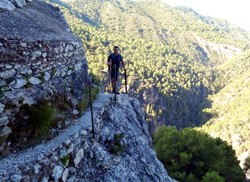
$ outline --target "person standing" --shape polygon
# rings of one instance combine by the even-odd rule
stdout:
[[[113,50],[114,52],[108,56],[107,64],[109,67],[109,73],[111,78],[112,88],[112,93],[114,93],[118,94],[120,93],[116,91],[116,82],[118,79],[120,65],[122,64],[122,66],[124,70],[125,71],[126,71],[125,66],[122,55],[119,54],[119,48],[118,46],[114,46]]]

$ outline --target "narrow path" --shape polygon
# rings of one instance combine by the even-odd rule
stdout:
[[[45,154],[49,151],[53,151],[54,150],[67,139],[77,134],[80,130],[85,129],[86,131],[90,131],[92,127],[91,124],[91,116],[90,109],[89,109],[77,120],[76,124],[73,125],[68,128],[65,129],[65,131],[55,138],[44,143],[38,145],[34,147],[23,151],[16,154],[12,154],[4,159],[0,160],[0,175],[4,173],[7,170],[13,169],[15,167],[13,166],[17,166],[20,164],[30,163],[30,164],[34,162],[41,156]],[[93,109],[94,117],[95,118],[96,113],[98,113],[105,105],[110,103],[111,101],[112,94],[99,94],[93,105]]]

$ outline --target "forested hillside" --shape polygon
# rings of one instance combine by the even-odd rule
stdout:
[[[49,0],[52,4],[59,6],[74,33],[82,39],[86,52],[90,72],[102,81],[103,89],[107,90],[109,82],[107,74],[106,60],[114,45],[118,45],[125,60],[128,76],[129,94],[138,97],[143,106],[152,131],[162,125],[173,125],[179,128],[206,124],[200,129],[215,137],[219,136],[233,146],[238,156],[249,149],[250,113],[249,106],[250,74],[250,34],[226,21],[203,16],[189,8],[181,7],[172,8],[158,0],[109,0],[105,1],[95,0],[62,1],[56,0]],[[121,79],[124,76],[122,72]]]
[[[170,176],[179,181],[192,182],[240,182],[244,181],[245,177],[243,170],[240,167],[236,157],[235,152],[230,145],[223,141],[219,138],[213,138],[207,134],[190,128],[186,128],[180,131],[179,131],[174,127],[170,127],[162,126],[158,131],[154,133],[153,138],[154,142],[154,146],[158,157],[164,165],[168,172]]]
[[[224,64],[220,66],[220,72],[218,82],[223,83],[219,85],[224,87],[220,92],[208,98],[213,103],[211,108],[204,109],[204,112],[211,117],[210,119],[206,118],[205,120],[206,124],[202,126],[202,130],[209,133],[210,135],[215,137],[219,137],[231,144],[236,151],[236,153],[238,156],[243,153],[248,151],[250,154],[250,51],[246,51],[245,53],[240,56],[238,56]]]
[[[151,130],[163,124],[170,125],[174,125],[180,128],[187,126],[193,126],[200,123],[199,114],[203,107],[200,103],[210,94],[216,92],[213,83],[216,77],[216,73],[213,66],[221,64],[236,54],[238,54],[249,47],[249,35],[240,29],[223,21],[201,16],[190,9],[182,8],[173,8],[168,6],[160,1],[145,0],[137,1],[123,0],[119,1],[115,0],[102,1],[94,0],[69,1],[65,2],[53,0],[50,1],[60,7],[71,27],[72,31],[82,39],[85,48],[90,71],[102,81],[105,87],[108,83],[107,74],[106,60],[114,45],[119,45],[125,60],[128,74],[129,92],[139,98],[147,114],[147,120],[151,122]]]

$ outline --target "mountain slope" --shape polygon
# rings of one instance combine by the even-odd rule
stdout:
[[[151,121],[152,130],[163,124],[170,125],[175,125],[179,127],[192,126],[200,123],[200,119],[197,115],[203,106],[200,103],[211,93],[216,91],[213,85],[216,75],[214,65],[218,65],[222,64],[249,46],[249,35],[241,29],[218,20],[213,19],[201,16],[190,10],[186,10],[170,7],[160,1],[144,0],[140,1],[120,0],[122,1],[110,0],[104,2],[95,0],[91,1],[86,0],[66,2],[51,0],[51,2],[61,7],[67,20],[71,26],[72,31],[82,39],[88,59],[89,67],[90,71],[100,79],[104,85],[104,89],[107,89],[108,84],[107,69],[105,62],[114,45],[119,45],[126,62],[128,76],[129,92],[139,98],[146,112],[148,121]]]
[[[183,12],[181,14],[189,24],[188,28],[186,28],[186,30],[190,30],[195,32],[206,39],[207,39],[213,42],[229,44],[230,45],[234,45],[235,47],[239,47],[244,49],[245,50],[249,49],[249,41],[250,37],[249,32],[247,32],[241,28],[234,25],[226,21],[226,20],[208,17],[207,16],[203,16],[199,14],[190,8],[184,7],[177,7],[177,9],[181,12]]]
[[[235,147],[238,155],[248,147],[248,115],[247,102],[249,86],[248,82],[249,72],[249,58],[249,47],[250,35],[245,31],[223,20],[202,16],[189,8],[181,7],[173,8],[159,1],[145,0],[136,1],[124,0],[90,1],[86,0],[67,2],[55,0],[50,0],[55,4],[60,7],[71,26],[72,31],[82,39],[88,59],[90,71],[102,81],[105,91],[108,87],[107,68],[105,62],[114,45],[119,45],[126,62],[129,87],[129,93],[138,97],[143,106],[152,131],[162,125],[174,125],[180,128],[188,126],[194,126],[208,122],[203,129],[214,136],[219,136],[233,144],[232,136],[240,130],[245,131],[246,136],[242,134],[234,140],[242,142],[242,149]],[[230,131],[224,129],[229,127]],[[240,119],[243,111],[242,119]]]
[[[246,75],[240,79],[233,82],[220,91],[219,93],[212,97],[213,103],[211,109],[205,110],[213,115],[213,116],[202,128],[211,134],[212,136],[219,137],[229,142],[235,148],[238,153],[237,154],[244,152],[250,148],[250,132],[249,134],[250,128],[250,94],[250,74]]]
[[[212,106],[204,110],[205,113],[211,117],[201,129],[209,134],[214,137],[219,137],[231,144],[236,151],[237,156],[240,158],[242,163],[244,163],[246,157],[250,155],[250,89],[250,51],[246,51],[245,53],[240,56],[234,58],[220,67],[220,79],[217,80],[217,84],[225,87],[216,94],[208,98],[212,101]],[[245,157],[239,157],[244,154]]]

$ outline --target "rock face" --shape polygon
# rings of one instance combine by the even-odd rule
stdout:
[[[24,104],[30,105],[35,103],[39,100],[44,99],[49,100],[57,96],[64,95],[71,100],[73,107],[76,107],[77,103],[82,98],[82,93],[87,84],[88,76],[87,64],[83,48],[81,41],[68,31],[69,28],[58,9],[50,5],[40,1],[32,1],[16,0],[12,1],[4,0],[0,0],[0,9],[4,9],[3,6],[6,6],[5,10],[0,12],[0,112],[0,154],[9,145],[6,139],[12,131],[9,123],[14,121],[13,119],[15,115]],[[22,7],[12,11],[6,11],[11,9],[12,5],[16,7]]]
[[[238,158],[238,159],[240,162],[240,166],[242,169],[247,168],[246,172],[245,173],[246,175],[246,179],[250,181],[250,168],[245,165],[246,161],[246,160],[250,155],[250,148],[249,150],[241,154]]]
[[[33,1],[31,0],[0,0],[0,11],[7,11],[5,10],[11,11],[16,9],[17,8],[21,8],[26,6],[26,1],[27,3]]]
[[[141,109],[140,103],[135,98],[130,98],[126,95],[119,95],[118,99],[115,104],[111,97],[114,95],[100,95],[93,106],[94,113],[95,139],[92,139],[90,112],[86,112],[78,121],[76,125],[70,127],[64,133],[58,137],[41,145],[18,154],[12,155],[5,159],[0,161],[0,178],[4,181],[46,181],[82,181],[120,181],[124,182],[129,181],[174,181],[168,176],[164,167],[156,157],[156,154],[152,147],[152,143],[147,124],[144,119],[144,114]]]
[[[14,5],[11,1],[7,0],[0,0],[0,11],[3,10],[15,10],[15,6]]]

